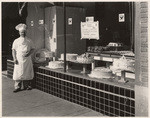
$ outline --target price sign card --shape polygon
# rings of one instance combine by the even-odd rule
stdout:
[[[99,22],[98,21],[96,22],[81,22],[81,39],[97,39],[98,41],[99,37]]]

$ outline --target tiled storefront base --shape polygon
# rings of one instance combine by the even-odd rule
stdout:
[[[84,78],[80,78],[75,76],[67,75],[69,74],[65,73],[58,72],[54,70],[50,70],[43,67],[39,68],[35,68],[35,87],[38,89],[48,93],[64,99],[81,105],[87,107],[104,114],[110,116],[135,116],[135,107],[134,94],[134,90],[132,90],[115,86],[98,82]]]
[[[36,88],[40,90],[48,93],[61,98],[81,105],[87,107],[96,111],[105,114],[103,115],[114,116],[135,116],[135,107],[134,90],[129,88],[126,88],[101,82],[95,81],[93,79],[89,79],[82,77],[75,76],[67,73],[60,72],[43,67],[34,68],[35,73],[34,84]],[[13,63],[11,60],[7,60],[7,69],[8,77],[12,79],[13,67]]]
[[[7,77],[11,79],[12,79],[13,74],[14,64],[12,60],[7,60]]]

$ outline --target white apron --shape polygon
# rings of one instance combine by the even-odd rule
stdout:
[[[19,38],[17,39],[15,40],[17,41],[14,41],[13,47],[16,51],[16,55],[18,62],[18,64],[15,64],[14,68],[13,79],[14,80],[32,80],[34,76],[33,67],[31,56],[25,57],[24,56],[26,53],[27,52],[31,50],[32,46],[30,40],[27,38]]]

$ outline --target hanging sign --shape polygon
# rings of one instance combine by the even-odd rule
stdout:
[[[125,22],[125,14],[123,13],[121,14],[119,14],[119,22]]]
[[[81,39],[97,39],[98,41],[99,37],[99,21],[95,22],[81,22]]]

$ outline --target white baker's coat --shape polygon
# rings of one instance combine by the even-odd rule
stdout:
[[[32,80],[34,76],[33,67],[31,56],[26,57],[24,56],[26,53],[27,52],[34,48],[32,41],[28,38],[26,37],[24,38],[20,37],[16,39],[15,39],[12,46],[13,47],[11,48],[16,50],[16,57],[18,61],[18,62],[19,63],[14,65],[13,80]]]

